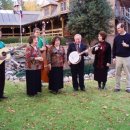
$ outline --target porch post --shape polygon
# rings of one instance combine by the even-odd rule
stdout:
[[[31,37],[31,26],[27,27],[29,28],[29,31]]]
[[[60,21],[61,19],[62,31],[62,38],[64,35],[64,18],[62,16],[61,18]]]
[[[51,27],[52,37],[53,35],[53,30],[54,26],[53,23],[53,19],[49,20],[51,21]]]
[[[14,38],[14,27],[11,27],[13,36]]]

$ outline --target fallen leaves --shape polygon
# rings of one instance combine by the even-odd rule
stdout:
[[[10,113],[14,113],[17,112],[13,109],[9,107],[8,107],[7,111]]]
[[[102,106],[103,109],[107,109],[109,107],[105,106]]]

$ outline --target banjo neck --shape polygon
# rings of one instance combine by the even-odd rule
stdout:
[[[88,48],[88,49],[85,50],[79,53],[79,55],[81,55],[85,53],[88,53],[88,50],[91,49],[92,49],[99,46],[99,44],[97,44],[93,46]]]
[[[85,53],[88,53],[88,49],[85,50],[79,53],[79,55],[81,55]]]

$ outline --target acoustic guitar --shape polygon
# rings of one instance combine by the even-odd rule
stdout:
[[[0,59],[0,64],[2,64],[5,60],[9,60],[11,57],[11,53],[12,53],[16,50],[18,50],[22,48],[26,47],[26,45],[22,45],[22,46],[15,48],[12,50],[8,49],[10,48],[5,47],[1,49],[0,50],[0,56],[6,56],[6,58],[1,60]]]

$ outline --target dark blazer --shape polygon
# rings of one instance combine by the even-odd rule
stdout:
[[[104,57],[103,61],[104,67],[109,68],[105,65],[108,63],[112,64],[111,63],[111,45],[107,42],[105,42],[106,46],[105,56]],[[95,68],[98,62],[98,51],[99,50],[95,51],[95,47],[94,49],[93,47],[92,54],[95,54],[95,59],[93,65]],[[97,42],[96,44],[98,44]]]
[[[67,54],[67,62],[68,60],[69,54],[74,51],[78,51],[76,50],[76,46],[75,43],[70,43],[68,47]],[[79,52],[82,52],[86,50],[87,48],[87,46],[85,44],[81,43],[80,45]],[[85,53],[81,55],[81,61],[77,64],[84,64],[84,56],[85,56],[89,55]]]

